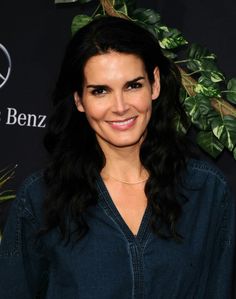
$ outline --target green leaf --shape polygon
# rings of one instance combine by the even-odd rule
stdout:
[[[0,177],[0,188],[2,188],[9,180],[13,178],[15,173],[15,169],[18,165],[16,164],[15,166],[11,167],[7,167],[1,170],[0,171],[1,176]],[[1,192],[0,194],[1,196]]]
[[[159,40],[160,46],[164,49],[172,49],[176,48],[180,46],[186,45],[188,43],[184,38],[179,30],[171,28],[169,28],[165,26],[160,26],[159,29]]]
[[[188,97],[188,94],[185,88],[183,86],[180,88],[180,92],[179,95],[181,104],[183,104]]]
[[[206,116],[201,113],[200,107],[202,103],[202,96],[200,95],[195,95],[197,96],[187,97],[184,102],[184,107],[186,112],[190,118],[193,124],[198,128],[205,131],[205,130],[209,130],[211,127],[209,122]]]
[[[192,44],[189,48],[188,51],[187,68],[193,71],[194,72],[199,72],[203,73],[205,77],[207,77],[211,82],[216,83],[225,80],[225,78],[223,74],[219,71],[215,62],[215,58],[216,58],[215,54],[209,52],[209,50],[200,46],[196,44]]]
[[[207,114],[205,114],[206,117],[211,128],[211,125],[212,121],[215,121],[213,120],[218,119],[219,115],[219,114],[211,105],[210,108]],[[202,111],[203,108],[204,110],[203,106],[204,105],[201,105],[200,110]],[[209,99],[208,99],[209,101],[211,100]],[[203,111],[202,113],[204,114]]]
[[[207,117],[209,114],[209,113],[214,111],[211,105],[211,103],[209,97],[201,95],[198,96],[199,102],[199,110],[201,114]]]
[[[120,12],[126,15],[128,14],[128,9],[126,3],[126,1],[124,0],[114,0],[113,3],[113,7],[114,7],[116,11]]]
[[[132,15],[130,14],[135,10],[136,6],[136,0],[123,0],[127,3],[126,4],[128,11],[128,15]]]
[[[196,93],[200,93],[206,96],[207,97],[219,97],[221,96],[221,92],[219,87],[218,84],[212,82],[209,78],[210,77],[202,76],[198,79],[198,82],[194,89],[194,90]]]
[[[208,49],[199,45],[195,43],[193,43],[190,47],[189,45],[188,54],[189,59],[196,60],[194,59],[199,60],[205,59],[210,60],[215,60],[216,58],[215,54],[211,53],[210,53]]]
[[[225,80],[224,74],[219,71],[217,66],[215,62],[212,60],[201,60],[199,66],[200,66],[200,70],[204,73],[204,76],[209,78],[213,83],[221,82],[221,81]]]
[[[211,124],[212,124],[212,129],[215,136],[231,151],[232,151],[236,143],[236,118],[228,115],[227,116],[219,117],[214,119]]]
[[[137,20],[133,21],[142,27],[147,30],[154,35],[154,37],[158,38],[158,31],[156,26],[154,25],[149,25],[143,22],[141,22]]]
[[[236,104],[236,78],[232,78],[232,79],[228,81],[227,88],[227,92],[226,96],[228,101],[234,104]]]
[[[195,59],[189,59],[186,66],[188,66],[186,67],[194,72],[200,72],[206,77],[207,77],[214,83],[222,81],[225,79],[223,74],[219,71],[214,61],[213,60]]]
[[[160,15],[153,10],[151,9],[138,8],[133,11],[131,17],[132,15],[132,18],[144,23],[148,25],[154,25],[160,22]]]
[[[211,81],[215,83],[218,82],[223,82],[221,81],[225,80],[225,78],[223,74],[220,72],[217,71],[210,73],[210,77]]]
[[[157,39],[158,37],[158,31],[160,19],[160,15],[153,10],[152,9],[138,8],[133,11],[130,16],[131,16],[134,21],[154,35]]]
[[[178,55],[168,50],[164,49],[162,49],[163,54],[168,58],[174,60],[177,56]]]
[[[207,64],[203,63],[200,65],[205,68],[205,72],[204,70],[203,73],[201,77],[201,80],[203,80],[206,82],[204,84],[208,86],[214,85],[218,87],[219,89],[219,84],[217,83],[224,81],[225,79],[224,75],[220,72],[218,70],[216,64],[212,61],[207,61]]]
[[[194,89],[194,90],[196,93],[200,93],[208,97],[211,97],[218,96],[218,94],[217,90],[216,90],[212,87],[205,87],[205,86],[201,84],[197,84]]]
[[[199,116],[199,110],[198,106],[199,106],[195,96],[191,96],[193,97],[187,97],[184,102],[184,106],[186,111],[192,120],[197,119]]]
[[[71,28],[72,34],[73,34],[81,28],[88,24],[92,19],[92,18],[86,15],[77,15],[73,18]]]
[[[197,144],[206,152],[210,155],[215,158],[223,151],[224,147],[224,145],[216,138],[212,132],[202,132],[204,131],[197,133]]]
[[[186,134],[188,129],[189,129],[190,125],[190,121],[187,125],[188,127],[186,128],[183,124],[180,119],[180,115],[178,114],[177,114],[174,120],[176,131],[183,134]]]
[[[0,196],[0,201],[2,204],[2,202],[14,199],[16,196],[14,195],[8,195],[4,196]]]

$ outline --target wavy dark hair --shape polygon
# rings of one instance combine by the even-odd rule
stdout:
[[[147,134],[141,146],[140,157],[141,162],[148,171],[150,176],[145,186],[145,193],[148,200],[148,205],[153,209],[152,228],[159,235],[177,239],[180,238],[175,228],[182,209],[177,194],[181,175],[186,167],[186,163],[189,153],[186,138],[177,132],[175,122],[177,115],[184,125],[187,119],[179,99],[179,95],[181,83],[180,74],[175,64],[164,56],[157,40],[145,29],[131,21],[116,17],[105,16],[94,20],[75,33],[67,48],[53,97],[54,110],[49,122],[48,131],[45,137],[45,145],[50,155],[50,160],[45,171],[45,179],[48,189],[48,195],[44,203],[45,221],[44,231],[48,231],[58,226],[64,240],[70,236],[70,227],[71,223],[75,224],[78,239],[82,238],[89,228],[86,223],[84,213],[88,207],[97,203],[96,179],[107,161],[96,139],[95,134],[89,125],[84,113],[79,113],[75,107],[73,95],[75,91],[82,97],[84,77],[84,67],[89,58],[95,55],[99,55],[113,51],[137,55],[144,63],[150,83],[154,82],[153,72],[155,67],[159,67],[161,90],[158,101],[152,101],[153,108],[151,118],[147,130]]]

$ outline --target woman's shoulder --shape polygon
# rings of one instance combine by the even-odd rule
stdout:
[[[35,217],[40,216],[41,214],[43,202],[45,198],[46,194],[46,185],[44,179],[44,172],[45,171],[42,170],[35,172],[30,175],[24,180],[19,189],[17,193],[16,200],[16,204],[17,204],[19,208]]]
[[[183,181],[185,186],[191,190],[200,190],[205,189],[206,191],[215,189],[215,192],[224,193],[230,192],[227,180],[223,172],[214,164],[208,161],[194,159],[190,159],[187,164],[187,168],[184,177]]]
[[[223,172],[214,164],[205,160],[195,159],[189,159],[187,163],[187,169],[185,179],[186,177],[186,182],[190,184],[194,184],[195,187],[199,186],[200,187],[206,183],[207,180],[208,183],[213,182],[211,183],[216,183],[223,187],[227,187],[227,180]]]
[[[233,194],[225,176],[221,170],[211,162],[200,160],[191,159],[188,162],[186,171],[182,181],[180,192],[187,200],[187,207],[194,209],[200,210],[204,213],[208,212],[215,215],[221,214],[223,215],[228,209],[232,209],[232,214],[235,209],[235,200]]]
[[[42,170],[40,170],[33,173],[24,179],[19,189],[18,194],[25,194],[30,192],[31,193],[40,192],[45,188],[44,175],[44,171]]]

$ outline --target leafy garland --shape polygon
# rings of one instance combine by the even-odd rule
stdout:
[[[1,170],[0,171],[0,203],[10,200],[15,198],[15,195],[14,195],[12,190],[5,190],[1,191],[1,190],[5,185],[7,182],[13,178],[15,173],[15,168],[18,166],[16,165],[13,167],[7,167]]]
[[[14,193],[13,195],[13,190],[2,190],[6,183],[13,178],[15,173],[15,168],[18,166],[16,165],[13,167],[7,167],[1,170],[0,171],[0,204],[6,201],[8,201],[13,199],[16,197]],[[0,227],[0,243],[2,238],[2,232]]]
[[[198,131],[196,140],[198,145],[211,156],[217,158],[224,148],[228,149],[236,161],[236,77],[227,81],[223,74],[218,68],[216,64],[216,55],[212,53],[207,49],[197,44],[189,44],[179,30],[165,26],[167,25],[162,24],[160,15],[152,9],[136,8],[135,0],[100,0],[100,3],[92,16],[84,15],[78,15],[74,17],[71,28],[72,34],[98,16],[103,15],[111,15],[129,19],[139,24],[154,34],[158,40],[164,54],[175,62],[181,72],[183,88],[180,95],[186,112],[189,117],[189,126],[186,130],[177,120],[177,128],[186,134],[192,124]],[[55,3],[66,3],[77,2],[81,4],[90,2],[93,0],[55,0]]]

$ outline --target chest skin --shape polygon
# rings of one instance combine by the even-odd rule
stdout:
[[[146,196],[144,192],[144,183],[132,185],[109,181],[104,183],[110,195],[111,200],[113,201],[114,205],[124,221],[130,230],[134,234],[132,235],[137,235],[139,229],[147,206],[147,200]]]

